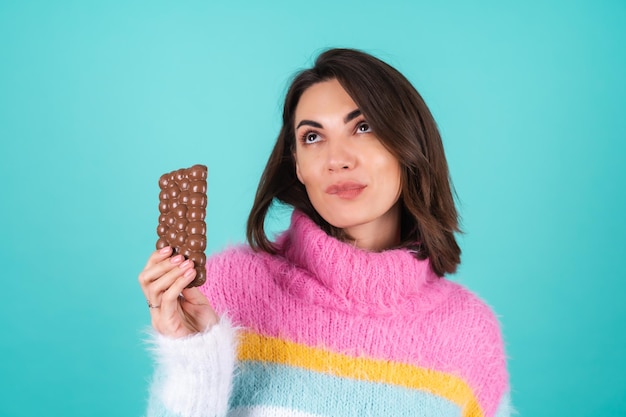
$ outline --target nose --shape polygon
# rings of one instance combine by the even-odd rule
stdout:
[[[329,140],[327,143],[327,167],[329,171],[334,172],[345,170],[349,170],[355,167],[356,158],[353,150],[348,142],[348,140],[344,138],[334,138]]]

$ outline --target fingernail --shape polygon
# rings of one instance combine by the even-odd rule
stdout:
[[[186,260],[186,261],[182,263],[178,268],[185,269],[191,266],[192,262],[191,260]]]
[[[171,263],[176,264],[181,263],[183,260],[183,256],[181,255],[176,255],[170,259]]]
[[[193,268],[188,270],[184,273],[184,277],[187,278],[191,278],[192,275],[195,275],[195,269]]]
[[[165,247],[159,250],[160,255],[161,254],[165,254],[169,253],[169,252],[171,248],[168,246]]]

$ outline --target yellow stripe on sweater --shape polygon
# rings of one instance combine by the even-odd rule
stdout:
[[[238,355],[239,361],[253,361],[270,362],[295,367],[346,378],[365,381],[391,384],[411,389],[428,391],[433,394],[443,397],[456,404],[463,410],[462,417],[483,417],[483,413],[470,387],[459,377],[442,372],[392,361],[354,357],[283,340],[276,338],[264,336],[249,332],[244,332],[241,336]]]

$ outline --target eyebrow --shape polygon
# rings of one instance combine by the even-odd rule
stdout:
[[[344,119],[344,124],[346,124],[355,118],[361,115],[363,113],[359,110],[361,109],[355,109],[347,115],[346,116]]]
[[[306,125],[317,128],[322,129],[323,127],[321,124],[315,121],[305,119],[300,121],[296,127],[296,129],[300,128],[301,126]],[[346,124],[357,117],[361,115],[362,113],[360,109],[356,109],[348,113],[344,118],[344,124]]]

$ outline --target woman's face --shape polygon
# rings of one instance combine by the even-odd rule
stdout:
[[[297,177],[304,185],[315,209],[328,223],[345,231],[358,247],[371,250],[381,250],[399,243],[400,211],[398,202],[401,188],[401,171],[399,162],[381,143],[352,99],[336,79],[314,84],[303,93],[296,108],[295,115],[296,148],[295,155]]]

